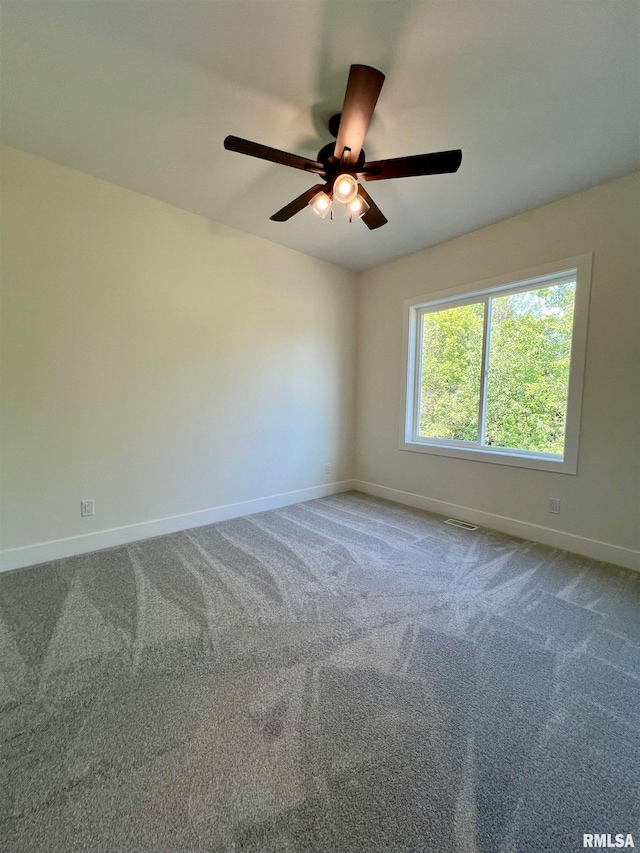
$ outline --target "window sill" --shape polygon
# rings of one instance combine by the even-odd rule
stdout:
[[[502,465],[575,475],[577,471],[577,460],[568,458],[566,453],[564,457],[521,452],[496,448],[467,446],[461,447],[446,443],[401,440],[399,446],[400,450],[430,454]]]

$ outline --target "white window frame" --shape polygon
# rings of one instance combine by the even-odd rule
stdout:
[[[592,261],[592,252],[503,276],[407,299],[404,303],[401,419],[399,448],[403,450],[569,474],[577,474],[578,452],[588,325]],[[561,282],[568,279],[576,281],[564,449],[564,454],[550,454],[491,446],[482,446],[467,441],[421,437],[418,430],[421,386],[419,371],[422,349],[422,318],[426,312],[473,303],[485,302],[485,314],[481,376],[479,435],[483,435],[486,403],[487,362],[489,350],[488,329],[489,297],[509,293],[526,291]]]

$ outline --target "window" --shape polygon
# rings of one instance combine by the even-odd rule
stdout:
[[[406,392],[402,408],[401,449],[576,474],[591,267],[591,254],[509,276],[405,301]]]

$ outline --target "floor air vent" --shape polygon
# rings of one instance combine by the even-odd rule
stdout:
[[[478,529],[477,526],[470,524],[460,520],[449,518],[444,523],[452,525],[463,529],[472,531]]]

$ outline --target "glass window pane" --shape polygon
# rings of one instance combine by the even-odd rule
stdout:
[[[424,315],[419,424],[419,436],[427,438],[443,438],[477,442],[479,413],[484,313],[484,302],[431,312]]]
[[[492,299],[486,420],[484,443],[491,445],[523,450],[563,454],[567,403],[575,289],[575,281]]]

